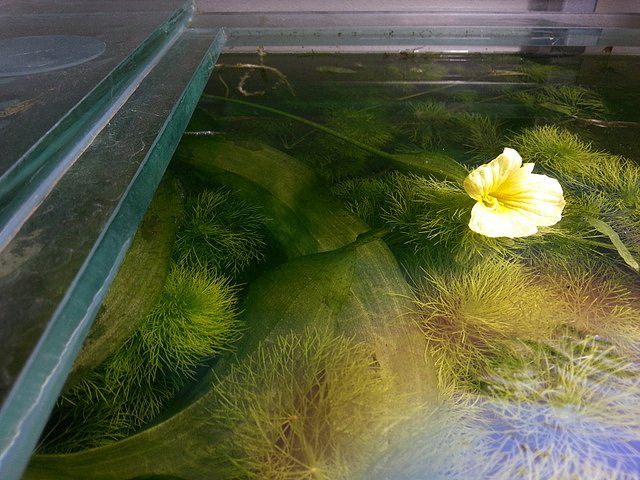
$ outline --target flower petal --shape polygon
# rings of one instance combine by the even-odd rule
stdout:
[[[562,188],[557,180],[544,175],[530,174],[525,181],[512,185],[512,190],[505,193],[502,189],[494,193],[499,203],[506,208],[518,211],[522,215],[538,226],[549,226],[559,222],[565,203]]]
[[[519,237],[531,235],[537,233],[537,226],[530,219],[523,215],[519,211],[499,206],[494,209],[488,208],[480,202],[475,204],[472,210],[469,224],[469,228],[475,232],[490,237]]]
[[[510,148],[505,148],[502,154],[497,157],[490,162],[475,169],[467,176],[463,183],[463,186],[468,195],[480,202],[484,196],[490,192],[495,190],[515,172],[519,169],[522,164],[522,159],[518,152]]]

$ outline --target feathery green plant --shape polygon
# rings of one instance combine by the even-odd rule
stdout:
[[[536,63],[527,63],[517,68],[518,71],[526,75],[527,79],[533,82],[540,83],[545,83],[548,81],[549,75],[558,70],[558,66],[552,65],[547,65]]]
[[[564,85],[562,86],[548,86],[543,89],[538,96],[538,104],[543,107],[553,111],[561,113],[567,116],[590,119],[594,118],[599,119],[603,118],[609,112],[601,97],[596,93],[583,87]]]
[[[295,153],[300,159],[309,164],[323,177],[332,183],[343,179],[366,174],[371,170],[371,152],[363,149],[351,142],[328,135],[320,134],[313,137],[313,142],[308,142],[295,149]],[[370,146],[377,149],[382,148],[393,140],[395,128],[392,123],[383,116],[380,111],[374,113],[369,110],[343,107],[330,109],[324,114],[326,118],[325,123],[328,128],[340,133],[345,137]]]
[[[133,335],[115,352],[83,380],[62,396],[54,413],[41,449],[45,453],[69,452],[102,445],[129,435],[154,418],[204,361],[230,349],[240,335],[241,326],[236,317],[236,291],[225,278],[201,270],[173,267],[168,276],[159,300]]]
[[[410,114],[411,121],[403,127],[408,130],[410,139],[421,148],[426,149],[432,149],[446,144],[448,139],[457,132],[455,124],[455,115],[445,103],[428,100],[412,101],[407,104]]]
[[[632,258],[640,253],[640,168],[622,157],[595,150],[591,144],[584,142],[575,135],[565,130],[550,126],[544,126],[525,130],[513,137],[513,144],[525,159],[539,163],[544,168],[552,170],[565,189],[568,203],[565,213],[566,219],[557,226],[562,230],[564,226],[578,228],[574,233],[564,229],[568,236],[583,242],[591,243],[593,247],[602,247],[616,250],[628,265],[637,270],[637,260]],[[588,233],[584,236],[585,228]]]
[[[521,356],[510,363],[497,363],[483,381],[484,390],[494,398],[484,401],[490,429],[495,432],[488,437],[488,445],[505,456],[491,467],[490,478],[638,478],[640,433],[636,422],[640,411],[639,364],[626,360],[623,352],[595,337],[566,336],[553,341],[543,342],[521,342]]]
[[[562,315],[566,324],[586,334],[597,335],[614,340],[618,343],[626,344],[639,338],[640,328],[636,321],[640,318],[640,300],[635,293],[638,287],[637,280],[633,277],[591,255],[575,261],[571,258],[555,259],[552,264],[544,264],[539,267],[541,281],[547,285],[554,297],[554,301],[562,311]]]
[[[453,385],[472,385],[494,358],[512,355],[509,340],[514,338],[549,339],[559,325],[559,319],[548,289],[538,284],[526,268],[514,262],[495,257],[470,266],[462,266],[451,268],[449,264],[423,272],[423,278],[416,279],[415,302],[418,314],[422,317],[421,326],[428,340],[428,345],[433,356],[440,384],[444,388]]]
[[[395,398],[390,389],[389,379],[381,374],[367,347],[341,335],[335,335],[324,329],[307,328],[302,335],[294,334],[279,337],[271,344],[264,344],[242,363],[233,367],[232,371],[217,388],[217,403],[211,406],[211,422],[229,428],[228,455],[237,466],[241,477],[265,479],[351,479],[353,472],[369,461],[372,451],[384,442],[384,429],[390,421],[388,410],[391,399]]]
[[[603,120],[609,111],[601,96],[594,92],[580,86],[562,85],[560,86],[548,86],[532,91],[519,91],[510,95],[513,100],[536,109],[540,108],[544,110],[545,118],[549,118],[550,111],[558,114],[562,117],[590,122]]]
[[[389,193],[393,188],[393,182],[394,174],[380,176],[375,178],[365,178],[359,177],[343,181],[332,186],[331,193],[343,202],[344,206],[347,210],[361,219],[372,228],[379,228],[384,226],[384,221],[382,218],[383,208],[386,206]]]
[[[624,205],[637,208],[640,204],[640,168],[622,157],[595,150],[591,144],[583,141],[576,135],[567,130],[552,126],[543,126],[524,130],[513,137],[511,143],[527,161],[534,162],[561,175],[561,181],[563,185],[580,190],[587,188],[599,187],[612,194],[617,194]]]
[[[177,232],[174,257],[177,263],[192,267],[207,269],[236,277],[241,271],[252,263],[263,259],[265,247],[263,233],[265,218],[260,214],[259,209],[233,197],[229,192],[222,190],[205,190],[187,202],[184,218]]]
[[[466,113],[457,116],[457,123],[464,129],[465,133],[463,141],[464,145],[470,148],[472,152],[476,154],[476,157],[491,158],[495,156],[496,152],[500,152],[506,143],[502,131],[502,126],[497,120],[486,115],[474,113]]]
[[[359,142],[366,143],[375,148],[382,148],[394,138],[393,133],[394,129],[385,118],[379,114],[374,114],[368,110],[359,110],[352,108],[343,108],[333,109],[327,113],[326,125],[335,130]],[[348,151],[357,158],[362,152],[361,148],[358,152],[350,150]],[[326,146],[329,148],[335,148],[335,140]],[[346,147],[343,145],[337,148],[341,150]],[[351,143],[348,147],[352,147]]]
[[[439,181],[414,175],[397,174],[392,177],[393,187],[388,194],[388,199],[382,215],[386,223],[396,228],[397,233],[403,237],[403,243],[415,253],[431,256],[446,257],[454,262],[465,263],[474,262],[497,253],[507,253],[514,243],[511,239],[485,237],[471,231],[468,227],[469,218],[475,201],[466,193],[460,184],[446,181]]]

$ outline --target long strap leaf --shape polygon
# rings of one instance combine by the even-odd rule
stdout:
[[[637,271],[640,271],[640,266],[636,260],[633,257],[631,253],[624,244],[615,230],[607,223],[599,219],[589,216],[585,216],[585,221],[599,232],[605,235],[609,238],[619,254],[626,263],[632,268]]]
[[[234,103],[262,110],[282,116],[310,126],[316,129],[352,144],[372,154],[389,160],[394,167],[402,171],[408,171],[422,175],[442,177],[461,182],[465,179],[468,173],[467,169],[449,156],[436,152],[423,152],[417,155],[399,154],[391,154],[375,148],[323,125],[281,110],[241,100],[207,94],[202,97]]]

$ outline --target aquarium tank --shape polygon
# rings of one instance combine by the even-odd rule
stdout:
[[[0,5],[0,14],[14,26],[0,37],[0,123],[3,154],[0,182],[1,401],[0,422],[0,478],[10,480],[224,480],[640,479],[640,2],[546,0],[343,2],[217,1],[30,2]]]

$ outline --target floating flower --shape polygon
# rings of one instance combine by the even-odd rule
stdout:
[[[489,237],[520,237],[535,234],[540,226],[549,226],[559,222],[565,204],[562,188],[557,180],[544,175],[531,173],[534,167],[533,163],[522,164],[522,158],[515,149],[505,148],[502,154],[487,164],[481,166],[472,171],[463,182],[464,190],[478,202],[472,209],[469,227],[473,231]]]

